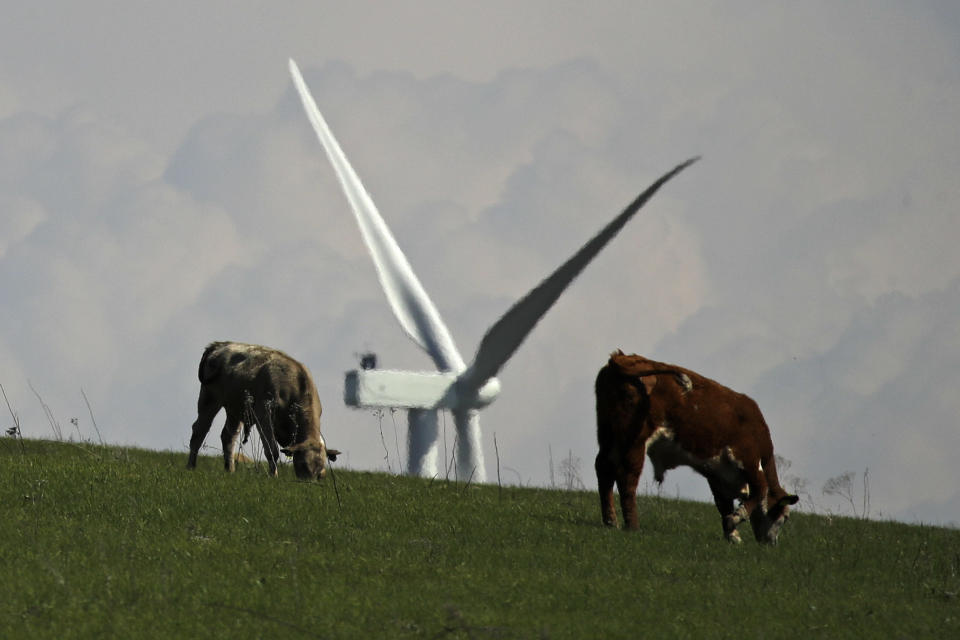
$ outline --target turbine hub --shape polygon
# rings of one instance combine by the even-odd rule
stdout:
[[[494,401],[501,391],[501,385],[497,377],[492,377],[480,388],[477,394],[477,403],[478,407],[485,407]]]

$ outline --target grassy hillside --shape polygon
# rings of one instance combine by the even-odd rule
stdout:
[[[757,545],[748,534],[737,548],[724,542],[712,505],[650,497],[640,499],[641,531],[633,535],[601,528],[594,493],[474,486],[341,470],[316,485],[296,482],[288,465],[275,480],[251,465],[228,477],[215,458],[202,458],[196,472],[185,471],[186,454],[167,453],[7,438],[0,442],[0,637],[317,637],[548,638],[727,637],[960,637],[960,530],[795,514],[774,549]]]

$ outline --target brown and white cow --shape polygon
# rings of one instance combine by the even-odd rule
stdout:
[[[769,429],[755,401],[722,385],[685,368],[653,361],[637,355],[626,355],[617,350],[597,375],[595,389],[599,451],[595,462],[603,523],[617,526],[613,495],[614,482],[618,488],[625,527],[638,529],[636,491],[646,455],[652,461],[656,482],[662,482],[665,472],[682,465],[691,467],[707,479],[722,519],[723,533],[730,542],[741,542],[736,526],[748,517],[758,542],[775,543],[781,527],[798,498],[780,487]],[[742,503],[734,509],[735,499]]]
[[[339,451],[327,450],[320,429],[321,406],[312,377],[306,367],[283,352],[268,347],[232,342],[214,342],[207,347],[200,361],[198,375],[201,385],[198,401],[198,417],[193,425],[187,469],[195,468],[199,450],[217,413],[224,407],[226,419],[221,435],[225,468],[229,473],[235,470],[234,449],[242,427],[245,443],[254,422],[258,425],[271,475],[277,476],[277,461],[281,451],[293,458],[293,467],[298,478],[308,480],[324,477],[327,459],[335,460]]]

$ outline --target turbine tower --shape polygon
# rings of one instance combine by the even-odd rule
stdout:
[[[434,360],[437,372],[417,372],[368,369],[347,372],[345,383],[345,402],[351,406],[367,408],[403,408],[408,410],[408,474],[435,477],[439,444],[438,411],[448,409],[453,413],[456,428],[455,462],[457,479],[482,482],[486,481],[478,412],[495,399],[501,390],[499,380],[495,377],[537,323],[572,281],[662,185],[699,158],[690,158],[660,177],[555,271],[517,302],[487,330],[470,365],[465,363],[438,311],[422,286],[321,114],[293,59],[289,63],[291,75],[308,117],[334,169],[356,219],[390,306],[403,329]]]

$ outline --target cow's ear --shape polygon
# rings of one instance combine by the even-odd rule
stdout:
[[[330,461],[336,461],[337,457],[342,453],[338,450],[330,449],[327,449],[327,456]]]
[[[294,453],[303,449],[303,443],[298,444],[287,447],[281,448],[280,451],[286,455],[292,457]]]
[[[777,506],[782,507],[788,505],[793,505],[799,502],[799,496],[792,494],[787,494],[782,498],[778,501]]]

